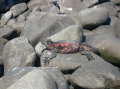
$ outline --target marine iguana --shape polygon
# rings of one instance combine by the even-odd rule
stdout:
[[[56,53],[67,54],[71,54],[75,53],[80,52],[81,55],[85,55],[88,59],[90,61],[95,58],[90,54],[89,50],[90,51],[95,52],[95,53],[99,51],[95,48],[86,43],[80,43],[75,41],[69,40],[63,40],[57,41],[55,42],[49,39],[44,39],[46,40],[42,40],[41,43],[46,46],[46,49],[43,49],[42,53],[44,50],[50,50],[52,53],[53,54],[49,57],[45,57],[44,61],[45,65],[46,63],[50,63],[49,62],[52,58],[56,57]]]

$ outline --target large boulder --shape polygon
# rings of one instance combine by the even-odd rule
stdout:
[[[7,43],[4,48],[2,58],[2,62],[4,65],[4,69],[6,73],[9,69],[16,67],[23,66],[33,66],[36,58],[36,55],[34,50],[32,46],[28,43],[28,39],[25,37],[20,37],[16,38],[8,42]]]
[[[75,71],[77,68],[82,66],[83,65],[87,64],[89,62],[88,58],[84,55],[82,55],[78,52],[79,53],[67,54],[61,54],[57,53],[56,57],[51,59],[48,64],[47,62],[45,65],[44,60],[46,57],[49,57],[53,54],[51,52],[46,50],[47,51],[44,51],[40,57],[41,60],[40,61],[41,66],[48,67],[57,67],[62,71],[70,73],[69,72],[71,71]],[[92,59],[93,61],[96,60],[104,60],[102,58],[91,52],[90,53],[94,59]]]
[[[97,60],[95,61],[89,62],[89,63],[77,69],[71,76],[71,82],[75,85],[79,85],[77,86],[85,88],[90,89],[100,89],[109,88],[120,85],[120,72],[119,68],[118,68],[107,62],[102,60]]]
[[[116,33],[114,28],[108,25],[102,25],[98,27],[92,31],[91,30],[92,34],[102,34],[100,35],[104,34],[107,34],[111,35],[116,36]]]
[[[29,40],[32,45],[35,46],[39,40],[43,39],[56,33],[59,31],[60,31],[64,28],[70,25],[71,25],[75,24],[74,20],[68,15],[61,15],[49,13],[43,12],[34,11],[36,12],[31,13],[28,17],[28,19],[25,25],[24,30],[22,30],[21,36],[26,36]]]
[[[17,83],[15,82],[23,84],[24,82],[25,81],[21,81],[21,82],[18,80],[24,79],[22,78],[31,72],[35,71],[34,72],[37,70],[38,71],[42,71],[40,75],[40,76],[37,77],[38,80],[42,79],[46,81],[46,83],[41,80],[40,82],[34,80],[36,80],[35,75],[33,79],[33,77],[30,77],[34,75],[29,76],[27,81],[29,82],[28,84],[26,83],[25,82],[26,86],[26,89],[28,89],[29,86],[30,88],[29,83],[30,84],[32,88],[30,89],[34,89],[36,87],[40,88],[41,87],[43,89],[42,85],[41,85],[42,83],[44,87],[44,84],[47,88],[48,89],[49,89],[48,86],[48,85],[51,86],[55,85],[54,84],[55,82],[57,87],[59,87],[56,89],[68,89],[68,85],[63,75],[57,68],[45,67],[41,67],[37,68],[33,67],[18,67],[14,68],[11,70],[4,76],[0,79],[0,88],[2,89],[6,89],[12,85],[12,87],[16,85],[13,85]],[[15,86],[18,88],[16,89],[20,88],[22,88],[17,86],[19,85]],[[35,81],[31,83],[32,80]],[[45,77],[43,74],[44,71]],[[51,81],[49,79],[50,77]],[[36,86],[33,85],[37,84],[36,85]],[[38,85],[40,84],[41,86]],[[52,84],[50,85],[48,84]]]
[[[106,60],[113,63],[120,63],[120,54],[119,56],[120,52],[120,39],[119,39],[112,35],[108,34],[98,34],[100,33],[96,34],[98,33],[91,35],[87,37],[87,42],[94,47],[98,48],[99,50],[100,55]]]
[[[94,7],[83,10],[78,13],[80,14],[77,14],[77,17],[75,16],[76,21],[79,23],[81,23],[84,28],[89,29],[93,28],[105,23],[108,19],[108,10],[106,8],[102,7],[94,6]],[[74,18],[74,15],[73,16]]]
[[[34,70],[30,72],[25,75],[20,79],[13,84],[9,87],[6,89],[45,89],[43,88],[48,89],[57,89],[57,87],[55,83],[50,76],[47,76],[49,75],[45,72],[41,70]]]
[[[81,26],[79,25],[72,25],[70,26],[69,26],[55,34],[47,38],[47,39],[51,39],[53,41],[68,40],[73,40],[78,42],[82,42],[83,38],[83,30]],[[46,47],[43,47],[43,46],[40,41],[36,46],[35,48],[36,52],[40,55],[42,50],[44,50],[42,49]]]

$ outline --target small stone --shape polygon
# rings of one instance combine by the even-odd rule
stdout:
[[[10,11],[13,13],[13,17],[15,17],[19,15],[25,11],[27,10],[27,6],[26,3],[21,3],[19,4],[14,5],[16,6],[11,7]]]
[[[55,13],[59,13],[59,11],[60,13],[59,8],[52,4],[48,4],[47,6],[41,7],[41,11],[46,12]]]
[[[0,38],[11,39],[15,36],[12,35],[15,33],[15,29],[10,26],[5,26],[4,28],[0,28]]]
[[[67,13],[74,12],[72,13],[77,12],[78,14],[79,11],[85,9],[86,8],[81,2],[81,0],[58,0],[58,3],[60,7],[60,12],[63,13]]]
[[[32,10],[37,6],[43,7],[41,6],[46,6],[48,3],[47,4],[45,0],[30,0],[27,5],[29,6],[27,7],[31,10]]]
[[[10,11],[8,11],[8,12],[4,14],[1,18],[1,26],[3,26],[9,21],[12,16],[12,12]]]

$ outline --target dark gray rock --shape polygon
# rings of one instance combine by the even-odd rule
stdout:
[[[76,19],[77,21],[83,25],[83,27],[88,29],[91,28],[98,26],[106,22],[108,18],[108,10],[106,8],[102,7],[100,7],[94,6],[94,7],[80,11],[78,17],[80,17]]]
[[[83,3],[86,7],[90,7],[100,2],[98,1],[100,0],[82,0],[82,5]]]
[[[81,2],[81,0],[58,0],[58,3],[60,7],[60,12],[63,13],[77,12],[80,12],[78,11],[82,10],[86,8]]]
[[[41,6],[39,7],[46,6],[48,3],[44,0],[30,0],[28,4],[27,4],[29,9],[32,10],[37,6]]]
[[[77,69],[71,76],[71,82],[74,84],[84,88],[91,89],[100,89],[109,88],[120,85],[120,72],[119,68],[118,68],[107,62],[102,60],[97,60],[95,61],[89,62],[89,63]]]
[[[35,58],[36,60],[36,55],[34,50],[32,46],[28,43],[28,39],[25,37],[20,37],[16,38],[8,42],[7,43],[4,48],[2,57],[2,61],[4,65],[5,73],[8,71],[10,71],[8,70],[15,67],[24,66],[33,66],[34,64]]]
[[[59,31],[60,31],[64,28],[70,25],[71,25],[75,24],[74,20],[68,15],[61,15],[49,13],[43,12],[34,11],[36,12],[31,13],[28,17],[28,19],[25,25],[24,30],[22,30],[21,36],[26,36],[29,40],[32,45],[35,46],[39,40],[43,39],[56,33]]]
[[[12,16],[12,12],[10,11],[6,12],[1,18],[1,24],[0,25],[3,26],[9,21]]]
[[[10,26],[5,26],[4,28],[0,28],[0,38],[11,39],[15,31],[15,29]]]
[[[56,57],[50,60],[49,64],[47,64],[45,65],[44,61],[45,57],[48,57],[52,55],[50,51],[47,50],[43,52],[40,58],[41,59],[40,63],[41,61],[41,66],[50,67],[57,67],[62,71],[68,72],[71,71],[76,71],[74,70],[81,66],[88,63],[89,62],[86,56],[82,55],[78,52],[79,53],[67,54],[61,54],[57,53]],[[103,60],[103,59],[91,52],[90,52],[93,57],[97,60]]]
[[[13,14],[13,17],[15,17],[19,15],[27,10],[27,6],[26,3],[19,3],[21,4],[16,4],[16,5],[10,8],[10,10]]]
[[[99,50],[100,55],[106,60],[113,63],[120,63],[120,54],[119,56],[120,52],[120,39],[119,39],[112,35],[108,34],[96,34],[98,33],[94,34],[89,36],[87,36],[87,42],[94,47],[98,48]]]
[[[68,85],[64,77],[63,76],[63,75],[58,69],[49,67],[43,68],[45,67],[40,68],[42,67],[38,68],[32,67],[19,67],[21,68],[17,67],[19,68],[15,68],[10,71],[4,76],[0,79],[0,85],[2,89],[6,89],[10,86],[16,82],[17,82],[17,79],[19,82],[19,78],[20,79],[25,76],[27,76],[25,75],[31,72],[31,71],[38,70],[43,71],[48,75],[44,77],[42,78],[44,79],[49,76],[50,78],[51,76],[51,81],[55,82],[57,87],[59,87],[56,89],[68,89]],[[33,84],[36,83],[37,85],[41,84],[41,83],[37,81],[36,80]],[[33,87],[32,82],[31,84],[30,82],[31,87]],[[41,79],[40,75],[39,77],[36,78]],[[28,86],[30,85],[26,84],[27,87],[30,87]],[[29,77],[28,78],[30,79],[32,75]],[[33,89],[37,86],[33,86],[35,87],[31,89]],[[33,80],[32,78],[31,80]]]
[[[6,0],[0,0],[0,4],[4,2]]]

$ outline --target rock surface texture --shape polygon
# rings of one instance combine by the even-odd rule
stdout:
[[[120,89],[120,0],[0,0],[0,89]]]

